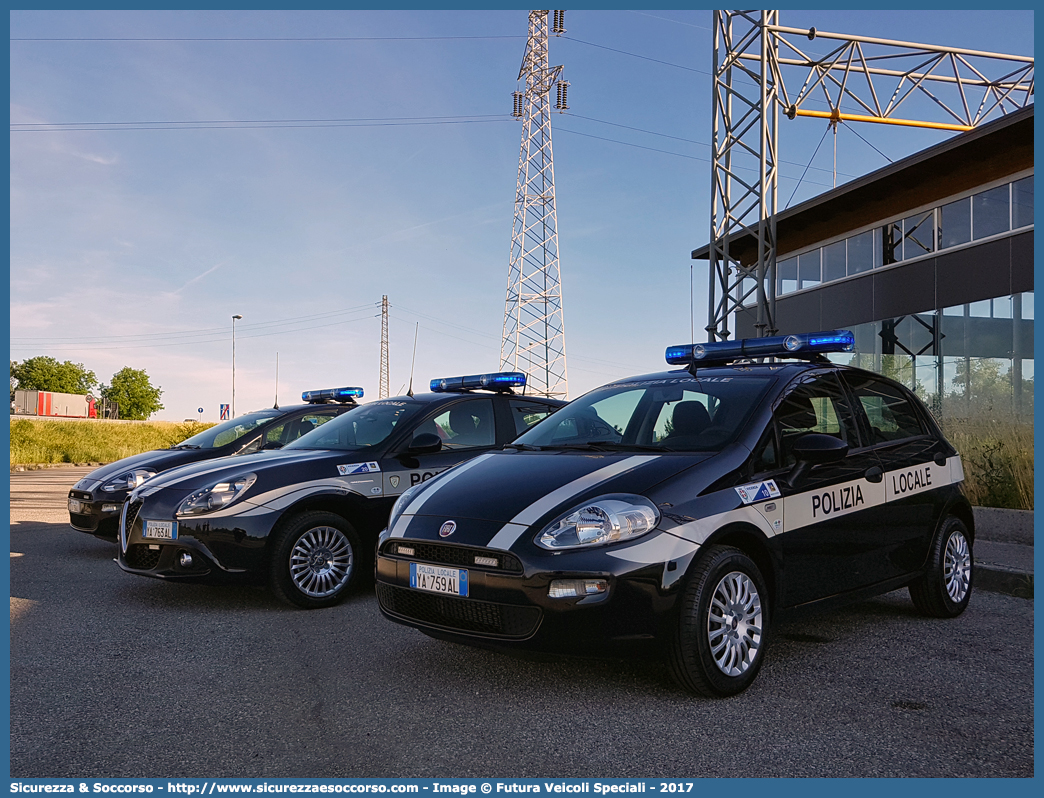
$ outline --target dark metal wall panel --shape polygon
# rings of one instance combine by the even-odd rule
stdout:
[[[874,271],[856,278],[777,298],[776,318],[779,334],[845,328],[868,322],[920,313],[1033,290],[1033,230],[1015,236],[985,243],[879,271]],[[736,336],[742,338],[755,336],[755,314],[752,310],[738,314]]]
[[[874,274],[874,319],[890,318],[934,310],[936,306],[936,284],[935,257],[894,268]]]
[[[1033,291],[1034,281],[1034,233],[1033,230],[1014,236],[1010,239],[1011,245],[1011,294]]]
[[[821,295],[821,313],[822,329],[839,329],[879,319],[874,312],[874,274],[867,275],[841,284],[826,285],[816,290]]]
[[[782,299],[777,299],[776,308],[776,324],[780,334],[801,333],[826,329],[822,323],[821,308],[821,291],[813,290],[807,292],[786,297]]]
[[[937,259],[937,307],[943,308],[1011,294],[1011,248],[1008,239],[1001,239],[954,252],[941,254]]]

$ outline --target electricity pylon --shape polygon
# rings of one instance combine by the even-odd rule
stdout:
[[[549,11],[530,11],[528,41],[518,78],[525,88],[514,93],[514,116],[523,122],[509,266],[500,368],[526,373],[528,393],[550,397],[566,398],[568,392],[551,130],[551,87],[557,86],[556,110],[567,110],[567,82],[560,80],[562,66],[550,67],[548,59]],[[554,11],[552,33],[564,34],[564,11]]]
[[[382,316],[381,355],[378,399],[388,398],[390,393],[389,378],[389,366],[388,313],[389,307],[387,295],[382,295]]]
[[[1028,105],[1033,100],[1033,57],[1012,55],[780,26],[779,11],[715,11],[713,21],[713,121],[708,341],[729,338],[728,321],[739,308],[755,300],[758,337],[775,334],[776,229],[780,110],[790,119],[815,116],[837,122],[870,122],[959,132],[971,130],[992,118]],[[730,250],[730,241],[749,235],[757,241],[756,257],[743,264]],[[810,40],[827,54],[806,52]],[[807,107],[815,102],[826,106],[826,110]],[[784,75],[791,77],[789,92]]]

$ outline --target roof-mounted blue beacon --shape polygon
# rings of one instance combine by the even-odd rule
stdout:
[[[355,404],[357,398],[361,398],[364,394],[363,388],[357,387],[344,387],[339,388],[308,391],[302,392],[302,400],[307,403],[312,404],[322,404],[332,402],[350,404]]]
[[[526,374],[519,372],[499,372],[493,373],[447,378],[433,379],[430,384],[430,390],[435,393],[462,392],[481,389],[497,393],[514,393],[513,388],[525,388],[526,382]]]
[[[672,346],[667,348],[665,355],[667,364],[687,366],[694,372],[697,367],[720,366],[739,360],[765,357],[798,359],[826,363],[825,353],[851,351],[854,346],[854,334],[847,329],[802,334],[700,343]]]

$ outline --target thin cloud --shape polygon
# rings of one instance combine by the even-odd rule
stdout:
[[[213,267],[191,279],[181,287],[170,293],[173,295],[180,295],[185,289],[201,280],[229,262],[229,258],[214,265]]]

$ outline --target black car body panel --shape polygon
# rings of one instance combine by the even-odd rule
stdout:
[[[116,540],[120,511],[130,491],[126,487],[108,491],[102,489],[119,475],[139,469],[158,473],[187,464],[256,451],[275,432],[280,433],[280,443],[287,443],[301,435],[304,420],[315,416],[316,420],[334,417],[354,405],[329,403],[286,406],[243,415],[227,424],[233,424],[257,416],[257,423],[249,422],[249,431],[225,444],[203,448],[184,442],[167,449],[144,452],[99,467],[75,484],[68,494],[69,502],[70,525],[75,529],[104,539]]]
[[[349,522],[371,552],[378,532],[386,525],[389,511],[400,494],[451,467],[507,444],[515,435],[511,413],[520,405],[547,415],[565,404],[559,400],[468,392],[395,397],[359,405],[359,409],[393,407],[403,412],[403,419],[384,440],[363,450],[296,448],[328,430],[338,435],[336,422],[287,448],[192,464],[157,475],[133,491],[120,525],[119,566],[126,572],[173,581],[222,582],[240,578],[254,579],[264,575],[269,561],[271,533],[285,521],[311,511],[333,513]],[[433,422],[478,397],[490,405],[493,425],[479,441],[489,445],[465,445],[424,452],[409,449],[414,436],[435,427]],[[197,515],[179,515],[179,509],[189,497],[218,482],[228,483],[249,475],[252,484],[238,499],[223,508]],[[156,522],[166,535],[169,526],[170,540],[145,536],[151,522]],[[190,566],[180,562],[184,551],[192,555]],[[359,554],[372,568],[372,555]]]
[[[379,539],[376,588],[383,615],[441,638],[487,647],[586,653],[645,640],[666,645],[678,624],[678,598],[701,553],[717,542],[738,548],[755,562],[767,581],[772,617],[785,610],[874,593],[911,583],[924,573],[933,537],[945,515],[958,516],[974,536],[970,507],[963,493],[961,459],[911,392],[881,376],[824,362],[722,366],[645,375],[598,390],[645,386],[631,421],[618,423],[606,442],[567,448],[527,446],[548,425],[564,425],[581,400],[531,430],[506,451],[493,453],[432,481],[397,512]],[[551,551],[535,542],[552,524],[598,498],[631,495],[652,503],[659,511],[656,526],[633,540]],[[761,388],[750,382],[753,400],[730,416],[724,400],[718,413],[735,426],[730,439],[713,424],[679,435],[680,411],[657,451],[648,420],[638,419],[647,400],[654,419],[658,402],[678,408],[678,390],[761,377]],[[826,435],[844,438],[844,457],[812,466],[792,454],[797,440],[818,425]],[[594,595],[551,598],[549,592],[555,580],[587,580],[605,587]],[[908,419],[888,420],[870,389],[881,390],[912,414]],[[451,590],[419,587],[426,567],[450,578]],[[669,451],[672,437],[689,445],[703,435],[710,451]]]

